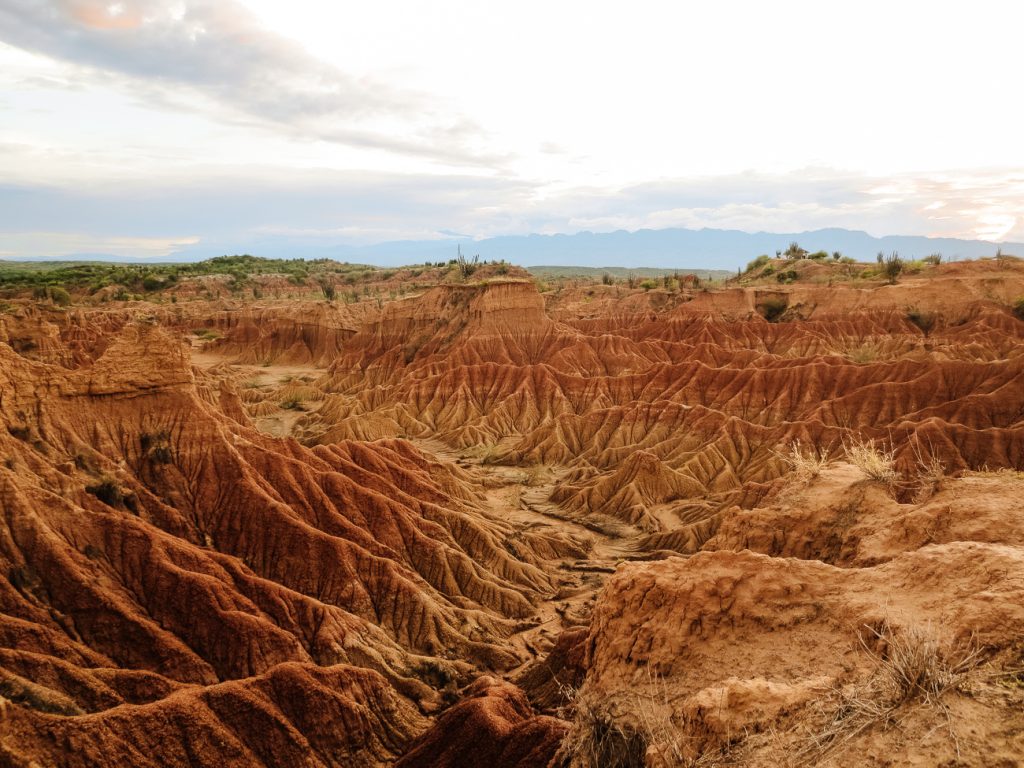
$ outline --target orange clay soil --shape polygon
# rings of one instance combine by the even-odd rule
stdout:
[[[566,282],[543,293],[518,270],[468,283],[436,282],[395,298],[332,302],[287,298],[283,278],[263,278],[265,299],[199,298],[182,286],[177,304],[122,303],[58,308],[14,300],[0,318],[0,765],[412,766],[1017,765],[1024,759],[1024,324],[1011,307],[1024,293],[1024,262],[1004,259],[937,266],[888,286],[815,265],[793,285],[749,278],[720,288],[653,289]]]

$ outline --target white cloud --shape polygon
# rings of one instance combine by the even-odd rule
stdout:
[[[101,254],[135,258],[152,258],[167,257],[182,248],[200,242],[198,237],[153,238],[147,237],[96,236],[88,233],[30,231],[26,232],[6,232],[1,235],[5,248],[0,255],[11,257],[29,258],[62,256],[72,254]]]
[[[77,75],[87,82],[98,74],[128,78],[128,85],[157,99],[161,88],[186,88],[210,101],[204,109],[224,108],[297,137],[312,138],[371,149],[427,156],[454,163],[480,162],[469,145],[480,128],[464,117],[436,113],[428,96],[366,77],[356,78],[307,53],[301,44],[275,33],[243,5],[233,0],[191,0],[174,4],[153,0],[129,0],[113,5],[103,0],[3,0],[0,4],[0,38],[10,45],[81,67]]]
[[[348,242],[401,237],[429,238],[453,230],[473,235],[680,226],[779,231],[838,226],[868,231],[1024,240],[1024,162],[1014,56],[1021,12],[1005,2],[977,0],[968,15],[953,5],[916,0],[838,7],[812,2],[633,3],[526,0],[506,7],[459,0],[384,0],[359,5],[297,0],[0,0],[0,185],[0,248],[18,231],[20,248],[32,249],[27,232],[67,233],[69,237],[172,239],[184,232],[208,242],[259,237]]]

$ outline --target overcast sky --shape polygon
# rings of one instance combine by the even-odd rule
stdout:
[[[1013,2],[686,2],[523,0],[517,2],[253,0],[0,0],[0,257],[89,252],[160,257],[186,246],[233,250],[269,236],[303,245],[467,236],[700,226],[784,232],[835,226],[885,233],[1024,241],[1024,103],[1020,49],[1024,12]]]

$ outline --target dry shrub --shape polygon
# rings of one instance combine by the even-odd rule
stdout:
[[[802,445],[799,439],[790,444],[788,452],[777,452],[778,456],[786,463],[795,474],[798,480],[805,483],[818,477],[823,469],[829,462],[831,458],[827,449]]]
[[[573,700],[575,714],[571,730],[560,749],[573,768],[644,768],[647,750],[649,743],[645,735],[614,716],[606,702],[593,701],[577,692]]]
[[[861,470],[870,479],[892,487],[896,485],[898,476],[895,466],[895,452],[876,446],[872,439],[866,442],[856,441],[849,444],[844,444],[844,449],[847,459]]]
[[[876,340],[865,340],[857,343],[849,343],[832,345],[828,350],[832,353],[844,357],[856,364],[862,365],[874,362],[881,358],[884,350],[881,343]]]
[[[945,464],[933,453],[926,457],[918,452],[917,458],[918,476],[919,487],[914,500],[918,503],[925,502],[939,491],[946,476]]]
[[[544,485],[549,476],[549,469],[544,465],[534,465],[527,468],[523,475],[522,484],[528,487],[538,487]]]
[[[974,640],[958,645],[943,639],[931,624],[915,625],[896,629],[885,619],[878,629],[865,626],[866,632],[859,637],[862,647],[875,663],[873,674],[863,683],[835,690],[823,710],[827,722],[821,730],[811,735],[797,754],[797,758],[815,765],[824,754],[842,745],[877,723],[885,727],[899,724],[898,710],[909,705],[934,707],[945,716],[949,735],[960,752],[949,711],[942,699],[947,692],[966,689],[969,674],[981,663],[981,649]]]
[[[571,703],[565,708],[572,710],[572,726],[559,751],[558,758],[572,768],[644,768],[652,765],[661,768],[709,768],[718,763],[728,750],[728,746],[710,749],[695,739],[682,714],[676,711],[665,679],[647,669],[648,681],[633,691],[598,698],[571,687],[561,687],[562,697]]]

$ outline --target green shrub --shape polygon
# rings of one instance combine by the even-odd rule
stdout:
[[[71,296],[67,290],[59,286],[53,286],[49,288],[49,297],[54,304],[61,307],[68,306],[72,303]]]
[[[782,284],[795,282],[799,276],[795,270],[790,269],[779,273],[776,276],[777,281]]]
[[[771,259],[767,254],[762,254],[747,264],[745,271],[750,272],[764,266],[768,265]]]
[[[318,282],[324,297],[329,301],[333,301],[336,297],[336,289],[327,279],[323,278],[318,281]]]
[[[1013,311],[1016,317],[1021,320],[1024,320],[1024,297],[1022,297],[1017,299],[1014,305]]]
[[[890,284],[895,284],[903,271],[905,264],[896,251],[894,251],[888,256],[882,258],[882,271]]]

